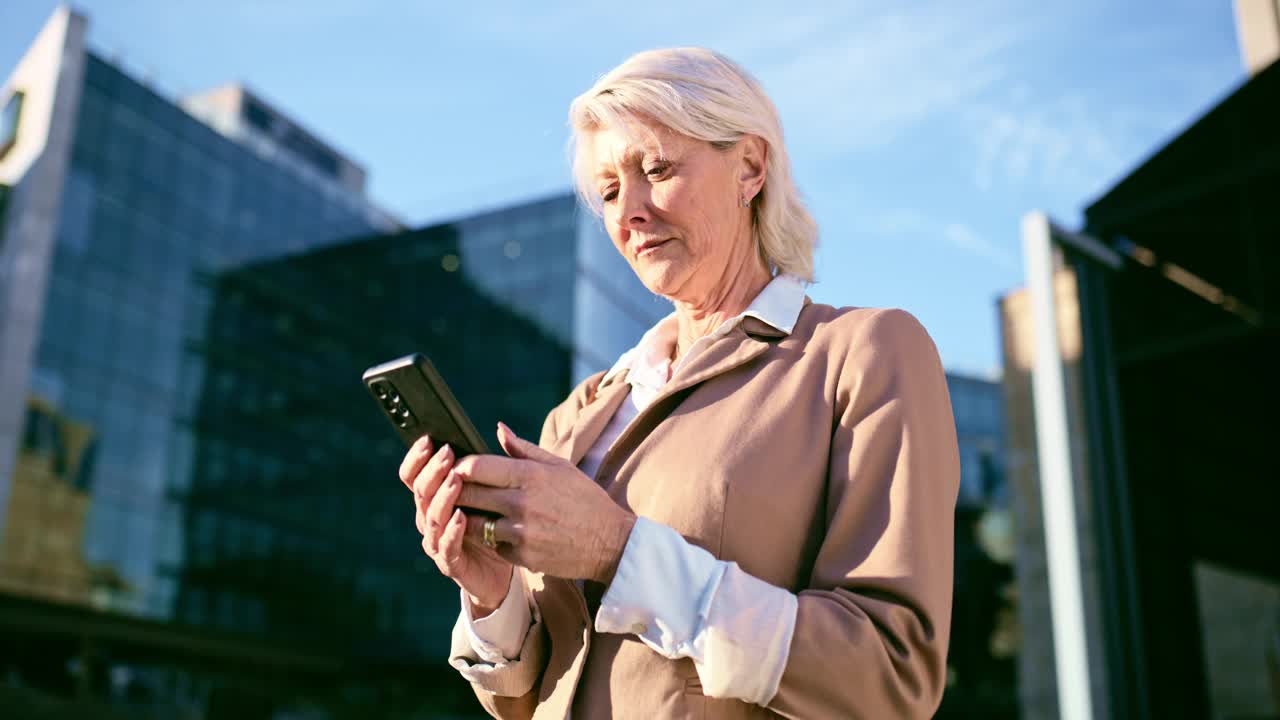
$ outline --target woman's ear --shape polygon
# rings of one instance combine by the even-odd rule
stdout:
[[[748,200],[755,198],[763,188],[767,172],[768,146],[764,139],[755,135],[748,134],[743,136],[740,142],[739,180],[741,196]]]

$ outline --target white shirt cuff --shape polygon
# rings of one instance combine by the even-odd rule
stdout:
[[[473,619],[471,605],[468,594],[464,591],[460,592],[465,631],[472,646],[479,657],[486,662],[495,664],[518,659],[532,620],[530,605],[520,570],[514,567],[509,590],[502,604],[491,614],[481,619]]]
[[[687,657],[693,659],[706,696],[722,698],[736,698],[764,706],[774,697],[786,665],[795,624],[798,602],[795,595],[752,576],[732,562],[718,560],[706,550],[691,544],[671,528],[639,517],[629,538],[612,583],[602,599],[595,620],[596,632],[633,633],[654,651],[669,658]]]

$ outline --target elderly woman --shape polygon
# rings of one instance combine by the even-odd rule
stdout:
[[[611,240],[646,286],[676,308],[610,369],[588,378],[548,415],[538,446],[499,426],[498,439],[507,456],[455,456],[424,438],[407,453],[399,474],[414,492],[424,549],[463,590],[451,659],[492,715],[501,718],[646,718],[688,717],[895,718],[931,716],[944,691],[952,580],[953,511],[959,477],[957,447],[944,375],[932,340],[906,311],[822,306],[805,297],[817,231],[792,182],[777,112],[756,82],[736,64],[710,50],[680,49],[639,53],[605,76],[570,106],[578,190],[601,212]],[[465,515],[459,506],[491,511],[497,516]]]

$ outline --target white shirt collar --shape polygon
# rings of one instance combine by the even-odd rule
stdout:
[[[729,333],[746,317],[753,317],[788,335],[793,331],[804,304],[806,283],[798,277],[788,274],[780,274],[772,279],[743,312],[722,322],[709,336],[699,339],[680,360],[681,365],[707,344]],[[623,371],[628,371],[628,383],[634,385],[639,384],[654,388],[662,387],[670,376],[670,359],[678,331],[677,317],[674,311],[647,331],[636,346],[622,355],[602,379],[602,383]]]

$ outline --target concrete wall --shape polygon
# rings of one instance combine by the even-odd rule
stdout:
[[[1235,11],[1238,38],[1243,62],[1250,74],[1256,74],[1280,57],[1280,0],[1236,0]]]

